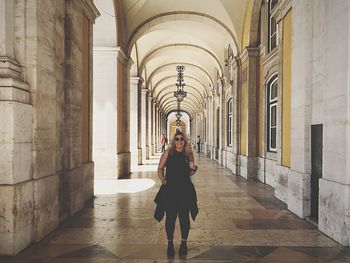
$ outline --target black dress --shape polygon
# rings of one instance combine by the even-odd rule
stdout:
[[[164,215],[164,211],[168,210],[179,211],[187,211],[191,212],[192,219],[195,220],[198,213],[197,198],[196,192],[193,184],[190,177],[190,171],[188,159],[184,153],[185,152],[180,152],[174,151],[174,154],[169,153],[166,163],[166,176],[167,184],[161,186],[154,200],[157,206],[154,216],[158,221],[161,221]]]

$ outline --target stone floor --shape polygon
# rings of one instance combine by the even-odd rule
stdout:
[[[138,186],[145,180],[147,187],[121,187],[115,194],[99,195],[87,205],[85,209],[64,223],[53,233],[40,243],[31,246],[16,257],[0,257],[0,263],[15,262],[42,263],[51,262],[73,263],[156,262],[270,262],[274,263],[295,262],[350,262],[350,249],[341,246],[320,232],[312,225],[289,212],[284,204],[273,197],[273,188],[258,182],[249,182],[239,177],[231,175],[230,171],[201,155],[195,157],[200,168],[192,178],[197,190],[200,211],[196,221],[192,223],[189,240],[189,255],[185,258],[167,259],[166,255],[164,222],[158,223],[153,218],[154,206],[153,199],[160,185],[154,170],[156,166],[149,161],[146,171],[133,173],[132,177]],[[180,239],[178,222],[174,248],[178,249]]]

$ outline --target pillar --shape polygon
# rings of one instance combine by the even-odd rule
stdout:
[[[153,98],[152,96],[148,96],[147,99],[147,115],[146,126],[147,124],[146,131],[146,159],[150,159],[150,157],[152,154],[152,118]]]
[[[138,155],[139,133],[138,124],[139,126],[139,121],[138,110],[139,106],[138,101],[139,101],[138,96],[140,77],[131,77],[130,80],[130,139],[131,165],[131,169],[132,171],[136,169],[138,165],[138,161],[139,157]]]
[[[32,167],[32,163],[33,159],[32,154],[33,147],[32,143],[33,129],[33,107],[31,102],[30,87],[23,79],[23,70],[18,59],[26,62],[22,58],[15,55],[15,20],[15,1],[0,0],[0,119],[2,124],[0,126],[0,146],[1,150],[0,157],[0,205],[1,209],[0,224],[0,255],[14,255],[31,243],[34,228],[33,209],[33,199],[34,185]]]
[[[254,47],[247,47],[243,52],[241,58],[242,64],[247,65],[246,71],[247,77],[247,108],[241,110],[246,112],[247,119],[246,120],[246,141],[240,143],[245,143],[246,151],[246,156],[245,165],[242,166],[240,170],[240,174],[244,177],[248,179],[257,179],[257,169],[258,165],[257,154],[257,137],[256,133],[257,129],[257,80],[258,77],[257,74],[259,51],[259,49]]]
[[[130,94],[129,83],[130,79],[129,75],[132,62],[130,59],[127,59],[123,51],[120,49],[117,56],[118,60],[117,67],[117,103],[117,154],[116,158],[118,178],[128,178],[130,174],[130,119]]]
[[[143,95],[142,92],[142,86],[144,81],[141,77],[138,83],[137,100],[138,105],[137,110],[137,138],[138,158],[138,165],[141,165],[142,163],[142,158],[143,154],[142,153],[142,149],[145,148],[142,144],[143,140],[142,137],[144,133],[145,129],[142,129],[144,120],[142,120],[143,112],[144,111],[142,107],[145,106],[141,103],[143,102],[144,103],[142,99]]]
[[[312,42],[313,34],[312,30],[313,26],[312,16],[312,0],[307,0],[303,1],[293,1],[293,8],[292,65],[292,83],[291,94],[292,98],[291,111],[291,169],[288,179],[288,209],[301,217],[309,216],[311,210],[310,195],[311,149],[310,143],[311,139],[310,135],[311,115],[311,98],[312,76],[313,71],[312,66],[312,53],[313,47]]]
[[[144,88],[141,88],[141,110],[142,108],[141,115],[141,134],[142,162],[144,164],[147,158],[148,150],[147,152],[148,146],[148,125],[147,121],[148,113],[147,115],[148,93],[148,89]]]
[[[95,165],[95,179],[117,179],[117,165],[116,161],[117,151],[117,105],[117,83],[118,77],[116,73],[118,68],[118,49],[115,47],[94,47],[94,84],[93,105],[93,158]]]

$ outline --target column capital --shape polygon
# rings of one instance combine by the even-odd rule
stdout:
[[[137,76],[133,77],[130,77],[130,84],[137,85],[139,84],[141,78]]]
[[[147,95],[149,92],[150,91],[146,88],[141,88],[141,93],[145,95]]]
[[[260,48],[258,47],[245,47],[239,58],[241,61],[242,62],[246,61],[249,58],[254,57],[258,57],[260,54]]]
[[[123,64],[129,63],[128,59],[125,54],[124,50],[120,47],[116,47],[117,59]]]

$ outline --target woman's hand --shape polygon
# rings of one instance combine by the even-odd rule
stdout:
[[[164,186],[165,185],[167,184],[167,180],[165,178],[161,180],[161,182]]]
[[[195,166],[194,162],[189,162],[189,166],[191,170],[196,170],[196,164]]]
[[[198,168],[197,165],[194,164],[194,162],[189,162],[190,171],[190,175],[192,175],[196,172]]]

